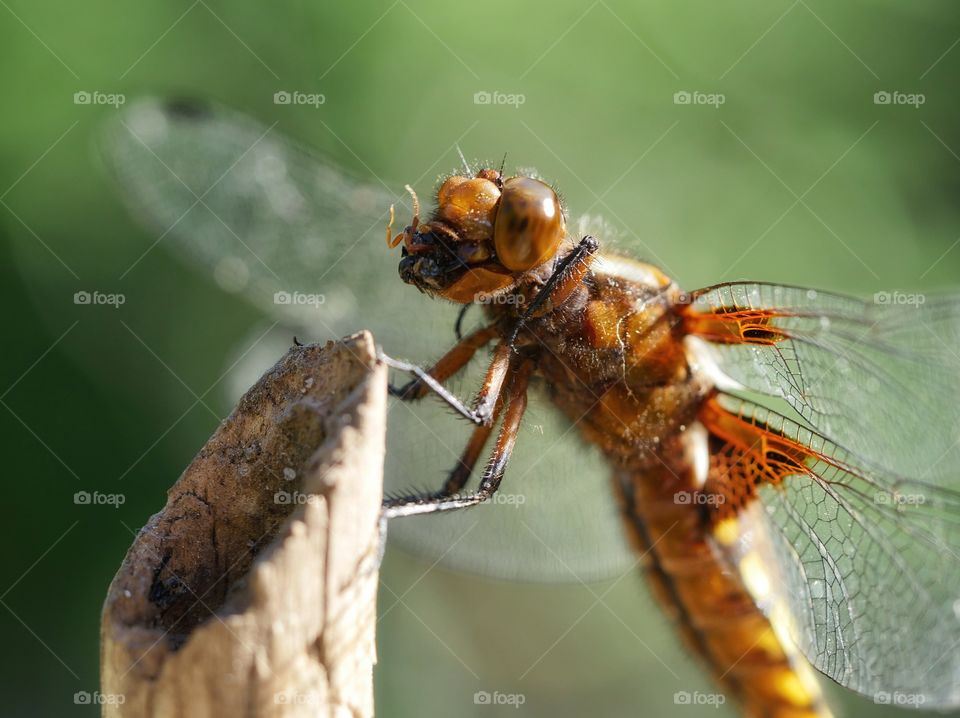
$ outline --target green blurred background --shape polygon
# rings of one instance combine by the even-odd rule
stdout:
[[[74,104],[74,93],[184,94],[220,100],[266,120],[358,173],[402,182],[456,166],[455,141],[471,156],[509,156],[512,163],[535,166],[560,186],[573,212],[601,213],[688,288],[735,278],[765,279],[862,294],[956,286],[960,264],[960,136],[956,79],[960,64],[960,20],[954,2],[831,2],[633,3],[615,0],[579,4],[491,2],[259,3],[221,0],[65,3],[1,0],[0,5],[0,292],[6,312],[0,367],[0,430],[4,439],[5,552],[0,567],[0,621],[7,660],[0,676],[4,716],[94,715],[95,707],[74,705],[74,693],[98,688],[98,616],[107,585],[138,528],[164,504],[164,493],[232,404],[229,381],[214,383],[263,317],[158,245],[121,281],[120,277],[157,238],[128,218],[98,159],[94,138],[114,108]],[[675,706],[674,692],[713,690],[683,653],[637,579],[593,589],[607,592],[600,604],[586,587],[518,586],[451,574],[391,549],[384,563],[376,698],[380,715],[732,715],[730,708]],[[273,93],[284,88],[325,94],[321,108],[274,105]],[[123,292],[120,309],[74,305],[75,291]],[[521,709],[473,705],[477,690],[524,694]],[[848,715],[895,715],[896,711],[835,691]],[[124,494],[121,507],[74,505],[77,490]],[[722,106],[676,104],[674,94],[682,92],[723,93]],[[520,106],[474,103],[475,92],[523,94]],[[923,94],[923,104],[875,104],[877,91]]]

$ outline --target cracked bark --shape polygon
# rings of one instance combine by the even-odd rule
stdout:
[[[372,337],[364,332],[341,341],[293,348],[250,389],[170,490],[165,508],[141,529],[108,590],[101,623],[101,688],[104,716],[247,716],[254,717],[346,715],[362,718],[373,715],[372,668],[375,661],[374,631],[386,394],[386,368],[376,363]]]

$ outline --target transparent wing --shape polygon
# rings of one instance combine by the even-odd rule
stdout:
[[[399,200],[376,183],[354,179],[329,163],[308,154],[272,129],[242,114],[214,106],[146,100],[135,103],[106,128],[105,156],[134,212],[156,232],[155,244],[171,247],[212,275],[224,289],[239,291],[261,309],[299,325],[311,327],[324,334],[340,334],[359,327],[365,306],[390,307],[394,287],[382,280],[395,261],[382,245],[390,204]]]
[[[470,509],[391,522],[389,529],[405,546],[421,554],[441,557],[446,565],[471,572],[518,581],[577,582],[597,581],[636,568],[637,560],[626,543],[609,476],[609,470],[599,453],[581,443],[576,427],[571,427],[533,386],[528,407],[513,456],[500,489],[493,502]],[[433,401],[411,411],[409,405],[395,404],[391,407],[387,441],[387,464],[412,473],[389,477],[388,488],[436,489],[443,480],[445,470],[454,465],[471,429],[455,419],[450,411]],[[454,387],[477,387],[482,373],[479,365]],[[424,459],[440,450],[443,461],[430,460],[430,472],[423,472]],[[477,487],[475,477],[468,488]],[[393,428],[404,424],[402,432]]]
[[[268,126],[225,108],[148,100],[133,104],[106,129],[105,155],[136,214],[156,231],[158,245],[173,248],[180,256],[291,327],[291,332],[312,340],[334,339],[367,327],[389,354],[428,365],[452,344],[457,308],[422,296],[400,282],[397,272],[398,253],[386,249],[383,236],[391,202],[396,204],[401,225],[410,216],[406,196],[395,196],[377,181],[352,178],[331,163],[300,148]],[[444,516],[423,516],[392,522],[390,539],[454,568],[512,579],[561,581],[596,580],[623,570],[634,562],[621,533],[606,470],[599,458],[572,438],[571,429],[555,418],[552,408],[533,400],[499,502]],[[435,490],[458,458],[470,428],[430,398],[417,406],[391,402],[386,465],[386,491],[406,493],[411,487]],[[479,387],[486,355],[481,353],[451,388],[464,398]]]
[[[807,289],[759,283],[729,283],[693,292],[689,315],[742,323],[747,317],[748,338],[736,341],[708,342],[702,346],[723,373],[749,390],[784,399],[807,423],[848,450],[897,474],[960,486],[960,296],[934,296],[880,293],[871,302]]]
[[[842,685],[883,703],[926,708],[944,708],[960,706],[960,494],[952,489],[901,476],[869,464],[811,430],[762,408],[730,397],[723,398],[730,411],[764,427],[767,436],[783,437],[803,449],[797,452],[767,449],[762,462],[750,461],[751,452],[724,445],[716,450],[710,481],[718,488],[748,479],[758,463],[786,475],[781,482],[763,481],[754,501],[736,515],[738,539],[730,550],[749,588],[777,628],[787,634],[816,668]],[[802,450],[800,466],[790,468],[786,455],[797,461]]]
[[[715,446],[712,485],[733,497],[746,486],[757,484],[756,500],[736,516],[739,538],[733,554],[762,606],[791,637],[815,667],[845,686],[879,701],[916,707],[941,708],[960,706],[960,433],[960,298],[880,295],[874,303],[797,288],[758,284],[727,284],[694,292],[687,326],[707,341],[700,347],[717,367],[745,389],[782,400],[797,413],[795,421],[738,398],[723,398],[728,410],[760,428],[764,441],[748,448],[720,442]]]

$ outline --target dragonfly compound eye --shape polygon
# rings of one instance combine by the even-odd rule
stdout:
[[[543,263],[555,254],[565,234],[565,224],[558,197],[550,186],[536,179],[521,176],[508,179],[504,184],[494,230],[494,244],[500,264],[512,271],[527,271]]]

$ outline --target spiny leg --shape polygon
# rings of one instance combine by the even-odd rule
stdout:
[[[496,422],[500,415],[503,403],[501,395],[494,408],[493,419],[489,425],[476,427],[472,432],[467,444],[462,453],[457,465],[450,471],[444,484],[439,491],[426,494],[391,497],[384,499],[380,520],[380,537],[377,554],[378,558],[377,566],[382,562],[386,547],[388,519],[397,516],[406,515],[401,508],[415,504],[425,504],[456,495],[465,485],[473,471],[475,465],[493,431]]]
[[[395,508],[410,505],[423,505],[453,496],[463,488],[472,473],[474,467],[487,442],[500,415],[503,404],[503,388],[505,380],[513,363],[510,350],[504,341],[497,345],[494,358],[487,370],[483,383],[476,397],[476,404],[483,411],[490,410],[490,421],[476,426],[456,466],[449,472],[448,477],[439,491],[423,494],[409,495],[389,498],[384,501],[384,516],[399,515],[391,513]]]
[[[499,343],[494,352],[494,357],[489,366],[481,389],[476,398],[473,409],[469,407],[441,384],[437,377],[445,378],[455,373],[454,364],[460,362],[456,369],[462,368],[479,346],[487,343],[489,339],[484,338],[483,344],[476,346],[467,346],[466,350],[459,347],[467,341],[459,343],[449,352],[428,372],[416,365],[391,358],[379,351],[378,358],[389,366],[415,374],[417,378],[401,389],[391,391],[405,392],[407,388],[418,383],[423,387],[410,390],[409,395],[401,398],[416,399],[432,391],[462,416],[479,426],[490,425],[493,409],[501,391],[508,372],[510,361],[510,348],[503,342]],[[433,370],[442,365],[435,376]],[[469,355],[464,356],[469,349]]]
[[[392,515],[391,510],[396,507],[434,502],[443,498],[451,497],[461,490],[468,480],[479,457],[491,434],[500,415],[503,403],[503,386],[512,366],[515,362],[510,349],[502,340],[494,350],[494,357],[487,369],[484,380],[475,399],[476,413],[488,418],[476,427],[456,466],[450,472],[442,488],[437,492],[389,498],[384,501],[383,521]]]
[[[495,405],[493,421],[490,425],[475,427],[456,465],[449,473],[443,485],[438,491],[421,494],[414,494],[390,497],[384,500],[383,506],[388,517],[401,514],[392,513],[396,508],[414,504],[423,504],[454,496],[465,486],[494,429],[495,423],[501,414],[502,400]]]
[[[458,496],[454,494],[463,487],[492,429],[492,426],[481,426],[474,431],[459,464],[451,473],[443,488],[434,494],[394,498],[384,502],[382,517],[387,518],[453,510],[475,505],[487,500],[498,490],[514,447],[521,420],[526,409],[528,384],[533,365],[530,360],[523,360],[514,374],[506,401],[507,406],[503,422],[494,448],[482,476],[478,490],[474,493]],[[501,406],[497,400],[493,414],[499,414]]]
[[[439,382],[444,381],[457,373],[467,364],[477,351],[497,337],[498,333],[494,326],[480,327],[465,337],[458,336],[458,342],[449,350],[428,370],[420,369],[420,372],[427,373]],[[389,389],[390,394],[406,401],[412,401],[420,399],[430,391],[430,387],[418,376],[399,388],[390,384]]]

